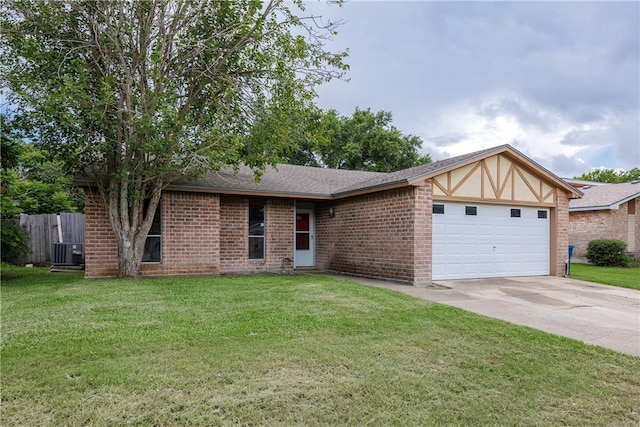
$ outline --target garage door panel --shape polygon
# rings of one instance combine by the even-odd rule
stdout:
[[[465,215],[465,203],[445,203],[445,214],[433,214],[433,280],[443,279],[518,276],[519,275],[549,275],[550,224],[548,219],[538,219],[538,208],[495,205],[472,205],[477,207],[477,215]],[[511,217],[511,208],[516,208],[520,210],[521,217]]]

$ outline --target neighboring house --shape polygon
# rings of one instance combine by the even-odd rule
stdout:
[[[280,270],[284,258],[292,258],[295,269],[309,268],[400,281],[416,285],[427,285],[433,280],[444,279],[563,274],[568,242],[569,199],[580,197],[580,192],[512,147],[504,145],[392,173],[379,173],[283,165],[267,169],[257,186],[251,170],[212,172],[200,181],[176,181],[163,192],[155,229],[149,239],[161,243],[158,254],[142,265],[141,275],[183,275],[240,273]],[[117,272],[117,246],[104,209],[89,182],[78,182],[86,191],[86,277],[114,276]]]
[[[620,184],[606,184],[568,179],[567,182],[578,188],[584,193],[583,198],[570,201],[569,207],[570,217],[569,228],[569,243],[575,246],[573,256],[580,258],[585,258],[589,241],[596,239],[616,239],[627,243],[627,251],[636,258],[640,258],[640,181]]]

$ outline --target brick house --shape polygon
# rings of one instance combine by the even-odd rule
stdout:
[[[563,274],[568,240],[569,200],[580,196],[580,192],[509,145],[504,145],[392,173],[365,172],[284,165],[266,169],[258,186],[250,170],[211,172],[200,181],[176,181],[164,191],[154,225],[147,240],[149,252],[143,259],[141,275],[185,275],[242,273],[280,270],[284,258],[291,258],[295,269],[312,268],[349,274],[389,279],[423,286],[439,279]],[[86,277],[114,276],[117,272],[117,246],[105,211],[89,182],[78,182],[86,191]]]
[[[567,182],[580,189],[584,194],[583,198],[569,201],[569,242],[575,246],[573,255],[578,258],[585,258],[589,241],[596,239],[614,239],[624,241],[627,245],[627,251],[636,258],[640,258],[640,181],[620,184],[610,184],[596,183],[572,180],[567,180]]]

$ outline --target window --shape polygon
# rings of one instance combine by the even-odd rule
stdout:
[[[512,207],[510,216],[514,218],[520,218],[521,216],[521,209],[513,209]]]
[[[546,219],[547,217],[547,211],[545,210],[538,210],[538,218],[541,219]]]
[[[145,242],[145,246],[142,259],[142,262],[158,263],[161,262],[162,250],[161,233],[162,235],[161,207],[162,201],[160,201],[155,212],[153,221]],[[144,209],[145,215],[147,211],[149,203],[145,200]]]
[[[260,204],[250,203],[249,208],[249,259],[264,259],[265,247],[265,215],[264,217],[265,208],[264,204]]]
[[[465,206],[465,215],[476,216],[477,214],[477,207],[475,206]]]
[[[432,213],[435,214],[444,214],[445,212],[445,206],[442,204],[434,204],[432,208]]]

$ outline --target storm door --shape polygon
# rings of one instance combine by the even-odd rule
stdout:
[[[294,263],[295,267],[308,267],[315,266],[315,234],[314,211],[305,209],[296,209],[295,219],[294,244],[295,244]]]

